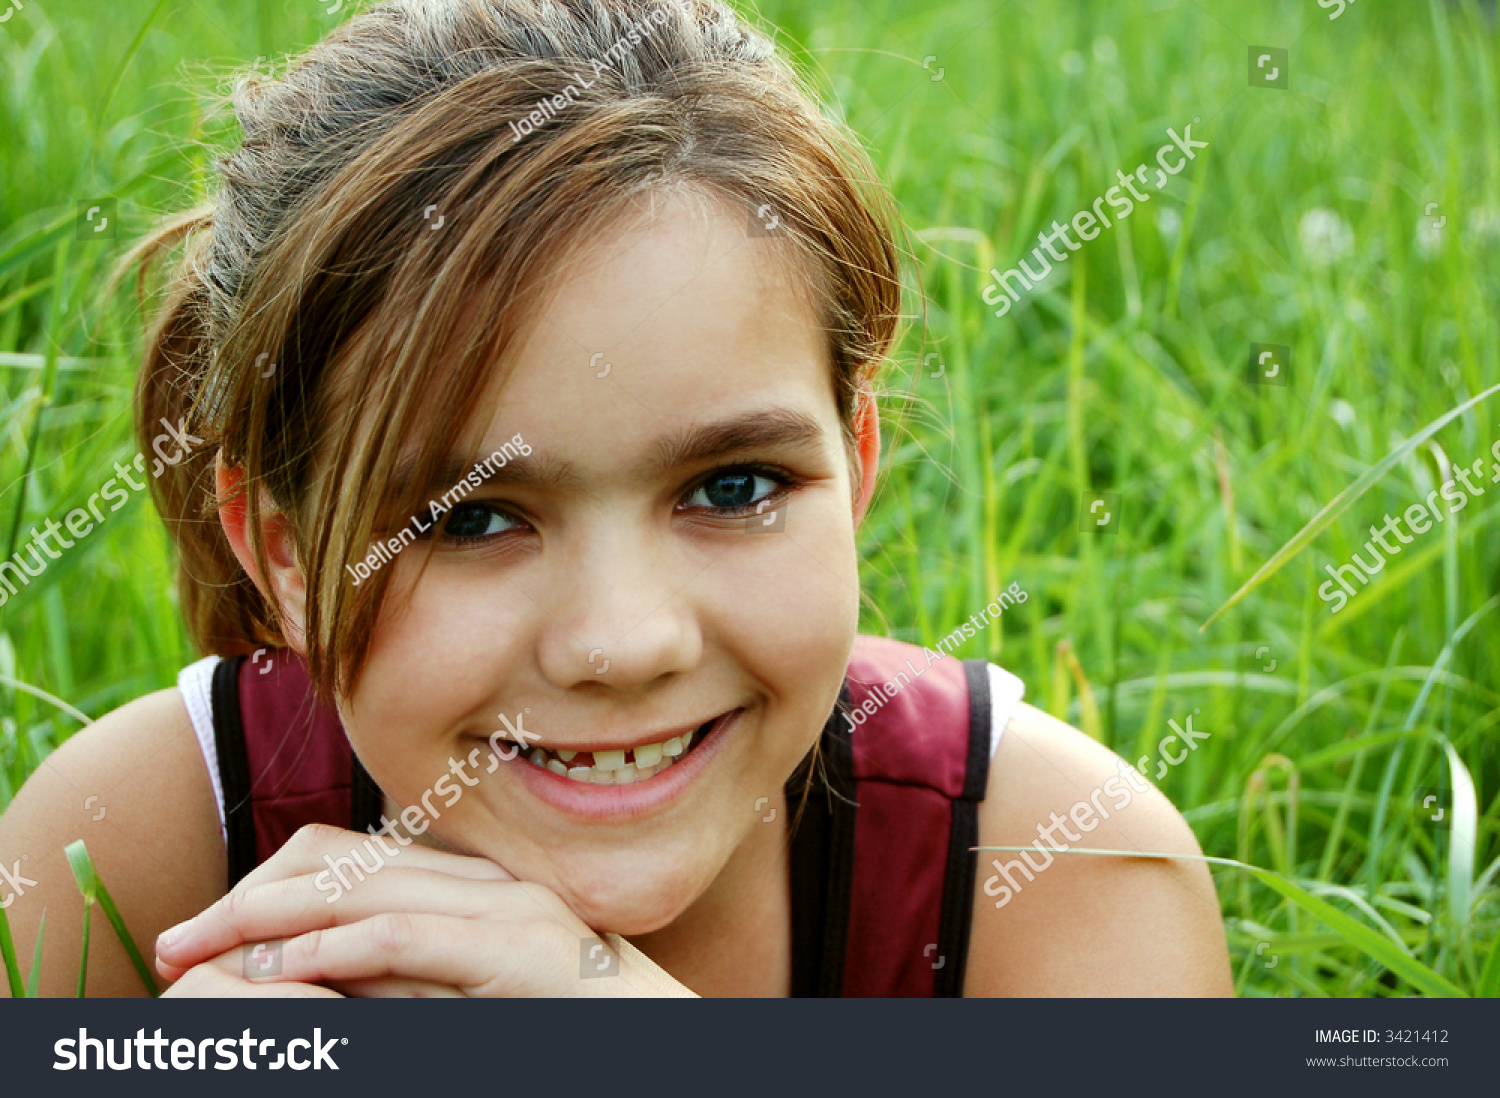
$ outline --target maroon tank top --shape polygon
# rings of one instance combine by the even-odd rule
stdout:
[[[787,804],[795,822],[790,843],[792,990],[794,996],[960,996],[966,963],[978,840],[978,807],[988,783],[991,713],[986,662],[945,658],[928,663],[927,649],[890,640],[861,636],[855,644],[838,705],[824,724],[817,767],[811,752],[786,783]],[[382,794],[354,755],[336,712],[315,700],[304,663],[290,651],[278,651],[268,672],[242,655],[222,660],[213,671],[212,707],[225,813],[230,888],[283,845],[301,826],[316,822],[372,832],[379,828]],[[862,707],[868,715],[855,729],[843,714]]]

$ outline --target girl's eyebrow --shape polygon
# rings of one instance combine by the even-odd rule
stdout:
[[[716,422],[692,426],[665,436],[656,443],[655,473],[660,473],[683,465],[699,463],[742,451],[775,446],[802,447],[821,444],[825,432],[817,420],[802,411],[786,407],[775,407],[747,413]]]
[[[711,423],[690,426],[664,436],[656,442],[646,475],[658,475],[683,465],[699,463],[753,449],[777,446],[802,447],[821,444],[825,432],[816,419],[801,411],[783,406],[744,413]],[[579,487],[585,480],[571,462],[539,455],[517,455],[487,475],[481,473],[482,483],[561,488]],[[487,459],[482,455],[473,466],[452,453],[442,460],[427,491],[451,488]],[[393,493],[404,489],[411,476],[412,461],[400,461],[392,477]]]
[[[503,466],[493,467],[486,473],[481,469],[492,455],[482,455],[472,464],[467,464],[459,455],[450,454],[443,457],[423,492],[444,492],[456,486],[472,472],[479,472],[481,484],[507,484],[561,488],[578,487],[584,480],[571,463],[541,456],[505,455],[508,459]],[[409,489],[414,461],[405,458],[398,462],[391,479],[391,494],[398,497]]]

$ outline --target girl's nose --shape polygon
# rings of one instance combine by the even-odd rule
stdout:
[[[659,549],[645,543],[628,547],[620,538],[611,538],[607,547],[599,547],[553,580],[555,596],[547,608],[538,657],[543,674],[557,687],[567,689],[590,681],[618,688],[645,687],[668,675],[685,673],[698,665],[702,652],[702,638],[691,592],[691,578],[675,573],[665,563]]]

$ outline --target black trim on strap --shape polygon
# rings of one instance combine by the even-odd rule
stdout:
[[[247,657],[239,655],[220,660],[214,669],[211,686],[211,704],[216,750],[225,815],[228,890],[232,889],[258,865],[249,761],[244,735],[239,693],[239,671]]]
[[[978,834],[978,806],[987,789],[990,754],[992,712],[987,661],[980,659],[964,660],[969,706],[969,735],[966,773],[962,796],[952,802],[952,818],[946,864],[937,953],[946,961],[934,975],[934,997],[961,997],[970,938],[974,886],[976,877]]]
[[[791,833],[789,850],[790,906],[791,997],[818,997],[823,958],[829,830],[829,819],[824,807],[809,791],[806,807],[799,818],[796,813],[801,794],[799,787],[795,792],[789,781],[786,795],[787,811],[796,824]]]
[[[991,758],[992,724],[993,709],[988,661],[981,659],[964,660],[964,666],[968,690],[969,716],[969,744],[963,799],[977,803],[984,799],[987,791]]]
[[[823,745],[824,765],[831,794],[827,801],[830,813],[829,851],[823,960],[819,986],[819,997],[842,997],[855,859],[855,819],[857,810],[852,741],[848,727],[840,728],[836,710],[825,729]]]
[[[830,715],[822,731],[817,752],[818,768],[814,773],[812,751],[795,770],[785,786],[787,810],[796,824],[789,839],[792,965],[791,996],[796,997],[842,997],[854,864],[854,827],[855,817],[852,740],[840,713],[851,705],[847,682],[840,692],[840,704]],[[807,791],[805,809],[797,816],[805,787]]]
[[[351,829],[360,833],[377,831],[382,825],[383,793],[368,773],[351,747]]]

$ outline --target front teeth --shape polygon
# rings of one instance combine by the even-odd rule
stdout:
[[[601,771],[614,771],[619,770],[625,766],[625,750],[607,750],[593,752],[593,769]]]
[[[532,749],[527,758],[532,764],[582,783],[593,784],[630,784],[649,778],[673,765],[691,744],[694,733],[682,736],[675,736],[661,742],[639,746],[632,751],[632,761],[626,762],[627,750],[608,750],[593,752],[593,766],[567,765],[580,753],[570,750],[551,750],[539,747]]]

